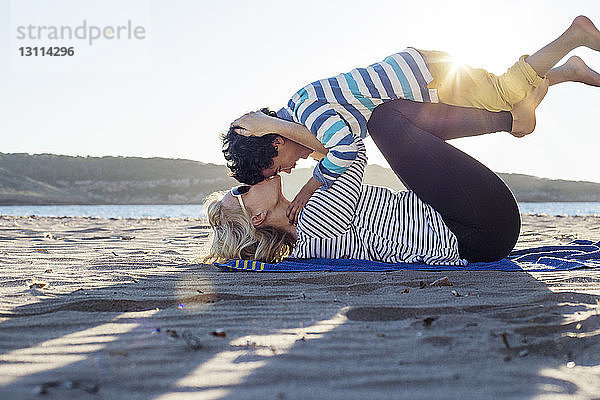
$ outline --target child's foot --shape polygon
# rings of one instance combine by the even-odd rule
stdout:
[[[535,128],[536,123],[535,112],[536,109],[546,95],[548,88],[548,81],[546,78],[530,95],[519,103],[515,104],[511,112],[513,119],[511,134],[516,137],[522,137],[532,133]]]
[[[571,56],[566,63],[558,67],[553,68],[547,75],[551,85],[562,82],[580,82],[592,86],[600,87],[600,74],[589,67],[585,63],[579,56]]]
[[[575,18],[566,33],[571,34],[577,46],[585,46],[600,52],[600,33],[593,23],[588,17],[582,15]]]

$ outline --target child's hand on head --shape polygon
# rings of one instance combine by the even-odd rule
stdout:
[[[231,123],[230,127],[234,129],[236,133],[245,136],[263,136],[270,133],[274,133],[271,128],[271,121],[273,118],[260,111],[254,111],[245,114]]]

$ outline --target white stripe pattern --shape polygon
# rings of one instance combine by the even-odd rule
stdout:
[[[337,178],[353,161],[355,149],[351,148],[345,151],[337,147],[341,141],[345,144],[352,142],[352,136],[368,137],[367,123],[374,108],[384,102],[399,98],[407,98],[417,101],[438,102],[437,91],[426,87],[433,79],[423,55],[413,48],[408,48],[364,69],[355,69],[346,74],[340,74],[332,78],[315,81],[301,89],[293,95],[284,114],[292,116],[293,120],[306,126],[323,144],[327,148],[345,154],[342,158],[333,156],[332,151],[317,166],[313,175],[326,188],[330,187]],[[328,119],[318,130],[314,125],[315,120],[322,121],[326,112]],[[323,133],[336,122],[336,132],[331,132],[324,138]],[[304,111],[311,106],[311,112],[304,117]]]
[[[432,82],[433,78],[426,64],[426,62],[422,55],[415,49],[410,47],[404,50],[404,51],[411,55],[417,64],[421,72],[427,83]]]
[[[351,258],[387,262],[422,262],[432,265],[467,265],[467,261],[459,257],[457,239],[443,221],[439,213],[418,198],[414,192],[410,191],[393,192],[386,188],[361,184],[367,161],[365,148],[361,139],[355,136],[354,140],[358,150],[357,158],[353,163],[335,182],[328,190],[319,190],[314,194],[301,212],[297,228],[298,238],[292,257],[299,258]]]
[[[409,79],[408,81],[415,101],[422,102],[424,101],[419,84],[415,79]],[[414,76],[409,66],[406,62],[404,58],[397,54],[390,56],[397,62],[404,73],[405,76]]]

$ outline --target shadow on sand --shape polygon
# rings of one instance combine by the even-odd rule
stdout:
[[[201,265],[179,267],[178,272],[140,279],[136,282],[74,292],[14,308],[0,325],[1,349],[0,375],[5,375],[0,398],[25,399],[41,393],[51,397],[152,399],[181,398],[298,398],[333,397],[355,398],[394,397],[429,398],[525,398],[548,393],[572,395],[587,391],[583,382],[570,379],[569,370],[600,365],[600,321],[598,296],[575,292],[552,292],[545,283],[524,272],[423,272],[405,271],[389,273],[295,273],[291,274],[227,273]],[[455,286],[419,288],[422,281],[429,282],[446,275]],[[561,279],[573,279],[567,273]]]

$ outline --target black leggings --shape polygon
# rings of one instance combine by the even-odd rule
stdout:
[[[493,261],[506,257],[513,248],[518,238],[521,224],[517,203],[511,191],[497,175],[472,157],[450,145],[445,140],[500,131],[511,131],[512,117],[509,112],[491,112],[484,110],[438,104],[413,102],[408,100],[392,100],[375,108],[368,122],[368,131],[390,165],[407,188],[415,192],[419,198],[439,212],[448,227],[457,236],[460,256],[470,262]]]

